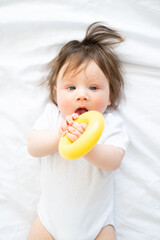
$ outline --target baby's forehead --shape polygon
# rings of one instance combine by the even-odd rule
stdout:
[[[71,76],[73,77],[77,75],[83,71],[85,72],[87,68],[88,64],[89,66],[90,60],[89,62],[87,61],[83,62],[80,64],[79,64],[76,62],[68,61],[70,62],[66,62],[62,67],[60,70],[61,74],[61,78],[63,79],[65,77],[71,77]]]
[[[108,82],[108,78],[105,75],[101,69],[96,63],[93,59],[92,61],[83,62],[82,64],[78,66],[74,64],[72,66],[72,62],[68,62],[63,65],[58,75],[57,81],[68,82],[73,82],[78,80],[85,79],[90,82],[102,82],[107,80]]]

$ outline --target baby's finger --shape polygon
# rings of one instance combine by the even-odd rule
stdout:
[[[78,139],[77,136],[70,133],[68,133],[66,134],[69,139],[73,142],[77,140]]]
[[[61,129],[64,131],[66,131],[68,126],[67,127],[67,123],[64,119],[64,121],[62,121],[61,125]]]
[[[72,124],[72,128],[73,127],[78,131],[81,133],[85,132],[84,131],[84,130],[79,123],[75,122]]]
[[[72,116],[73,120],[77,119],[79,115],[77,113],[73,113]]]
[[[83,130],[84,131],[85,131],[88,125],[89,124],[83,123],[80,124],[80,125]]]
[[[68,126],[68,129],[71,134],[76,135],[77,139],[78,138],[82,135],[81,134],[78,130],[71,126]]]
[[[64,132],[60,127],[59,132],[59,133],[61,137],[63,136],[68,132]]]
[[[70,125],[74,124],[73,123],[73,120],[72,115],[68,115],[67,117],[66,115],[66,122]]]

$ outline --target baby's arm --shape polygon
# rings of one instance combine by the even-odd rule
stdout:
[[[41,157],[46,156],[55,152],[58,151],[58,144],[61,136],[62,136],[67,133],[68,138],[73,142],[80,137],[81,134],[83,133],[87,126],[87,124],[81,124],[81,125],[73,121],[73,120],[77,118],[78,116],[77,114],[74,114],[67,116],[65,120],[62,123],[59,131],[57,130],[33,130],[29,133],[28,138],[28,151],[32,156],[37,157]]]
[[[117,169],[121,166],[120,165],[125,153],[123,149],[118,147],[113,146],[109,145],[97,144],[91,150],[91,151],[84,156],[86,160],[97,167],[105,170],[112,171]]]
[[[41,157],[46,156],[57,151],[60,137],[58,130],[31,130],[31,131],[28,136],[28,151],[32,156],[37,157]]]
[[[99,168],[111,171],[115,170],[120,167],[121,162],[124,156],[124,150],[121,148],[109,145],[100,144],[96,144],[94,148],[88,153],[83,157],[92,164]],[[87,128],[87,124],[83,123],[84,124],[79,124],[73,121],[73,120],[77,118],[78,116],[77,114],[73,114],[71,115],[66,117],[65,121],[62,124],[60,130],[60,134],[62,135],[66,134],[71,141],[76,141],[86,129]]]
[[[121,162],[124,156],[124,151],[122,148],[109,145],[101,144],[97,144],[91,149],[92,150],[83,157],[92,164],[99,168],[106,170],[111,171],[115,170],[120,167]],[[87,128],[87,124],[83,123],[84,124],[79,124],[73,121],[75,119],[79,116],[78,115],[73,114],[71,115],[66,117],[64,121],[61,126],[60,131],[62,137],[65,133],[69,139],[74,142],[75,141],[81,136],[86,129]]]

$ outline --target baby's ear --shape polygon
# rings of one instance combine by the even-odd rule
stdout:
[[[111,104],[111,100],[109,98],[108,105],[109,107]]]

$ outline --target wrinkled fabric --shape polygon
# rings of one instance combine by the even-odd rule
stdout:
[[[0,240],[23,240],[27,239],[29,228],[36,214],[40,191],[39,177],[40,173],[40,161],[30,156],[27,151],[27,135],[36,118],[40,115],[48,99],[47,90],[38,84],[46,77],[50,69],[48,64],[57,54],[62,44],[72,39],[82,39],[89,24],[95,21],[103,21],[109,26],[118,30],[126,40],[116,50],[123,62],[125,83],[125,99],[120,106],[120,112],[125,122],[130,139],[130,143],[121,167],[114,173],[114,193],[115,205],[114,214],[118,240],[133,240],[137,239],[144,240],[159,240],[160,206],[160,177],[159,173],[160,165],[160,152],[159,148],[160,130],[160,96],[159,92],[160,86],[160,34],[159,30],[160,14],[160,1],[134,1],[84,0],[78,1],[68,0],[52,1],[48,0],[34,1],[27,0],[21,1],[16,0],[12,1],[6,0],[0,2],[0,133]]]

